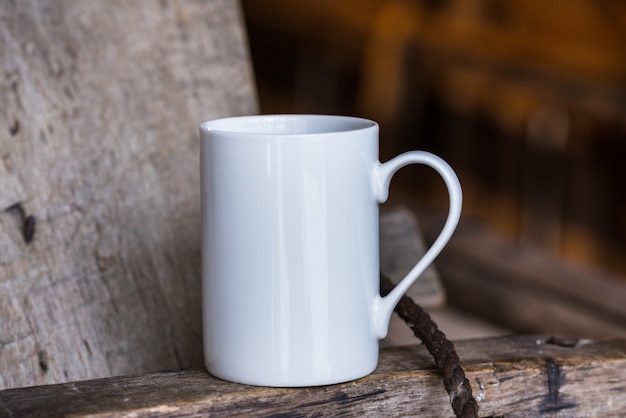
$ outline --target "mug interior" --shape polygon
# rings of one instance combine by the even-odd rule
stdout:
[[[376,123],[370,120],[354,117],[322,115],[261,115],[259,116],[248,116],[219,119],[206,122],[201,125],[202,129],[237,133],[270,135],[274,134],[287,135],[319,134],[354,131],[375,127]]]

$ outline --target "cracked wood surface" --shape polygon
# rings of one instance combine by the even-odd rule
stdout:
[[[431,357],[423,346],[406,346],[382,349],[378,367],[374,373],[356,381],[336,385],[295,389],[256,387],[230,383],[214,378],[201,369],[173,371],[0,391],[0,416],[132,416],[137,417],[161,415],[192,416],[323,416],[453,416],[449,400]],[[455,345],[480,408],[480,416],[524,417],[528,416],[577,417],[597,416],[608,417],[622,416],[626,406],[626,340],[580,340],[528,335],[500,337],[490,339],[457,341]]]
[[[242,18],[237,2],[226,0],[197,0],[149,2],[58,0],[0,0],[0,223],[0,389],[201,365],[199,160],[198,126],[201,121],[221,116],[257,113],[256,101]],[[17,212],[4,210],[19,203],[32,224]]]

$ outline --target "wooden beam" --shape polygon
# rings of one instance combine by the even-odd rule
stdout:
[[[611,337],[626,337],[626,282],[621,278],[600,270],[573,264],[532,246],[519,245],[492,232],[479,224],[466,221],[461,223],[455,234],[436,262],[450,304],[484,318],[496,324],[518,332],[547,333],[580,336],[591,338]],[[424,216],[420,218],[426,239],[431,241],[438,233],[442,220]]]
[[[425,253],[427,249],[423,240],[423,236],[413,213],[405,207],[400,206],[392,209],[386,208],[381,211],[380,218],[380,266],[381,272],[397,283],[410,271]],[[431,264],[411,287],[407,293],[414,301],[424,308],[442,307],[445,303],[445,293],[442,284],[435,266]]]
[[[253,75],[238,1],[200,0],[136,2],[101,0],[27,0],[18,2],[0,1],[0,252],[0,389],[55,383],[202,365],[202,342],[200,268],[201,225],[198,124],[211,118],[257,113]],[[36,220],[33,234],[24,234],[27,219]]]
[[[378,368],[373,374],[355,381],[337,385],[293,389],[258,387],[230,383],[214,378],[201,369],[170,371],[0,391],[0,416],[89,416],[122,415],[139,417],[159,415],[198,416],[424,416],[452,416],[449,400],[430,356],[423,345],[382,349]],[[456,342],[456,347],[479,405],[481,416],[621,416],[626,408],[626,340],[564,340],[543,336],[510,336],[497,338]]]

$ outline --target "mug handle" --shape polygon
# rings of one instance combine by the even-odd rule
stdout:
[[[444,160],[433,154],[422,151],[411,151],[399,155],[384,163],[379,163],[375,166],[373,174],[373,187],[374,197],[378,203],[384,203],[388,197],[391,178],[400,168],[412,164],[423,164],[435,169],[443,179],[447,187],[450,201],[448,217],[441,232],[438,237],[429,249],[411,270],[395,287],[387,296],[383,297],[376,295],[374,300],[373,315],[373,325],[377,338],[382,339],[387,335],[389,323],[394,309],[401,298],[415,281],[436,258],[450,239],[459,221],[462,205],[462,190],[458,179],[454,171]]]

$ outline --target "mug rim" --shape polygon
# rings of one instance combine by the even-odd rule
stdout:
[[[337,115],[313,114],[261,114],[257,115],[236,116],[213,119],[203,122],[200,126],[201,131],[225,134],[247,135],[254,136],[279,136],[283,137],[333,135],[377,129],[378,125],[375,121],[361,117]],[[301,123],[299,129],[291,130],[281,130],[275,127],[271,129],[270,124],[276,124],[280,119],[284,122]],[[313,130],[310,122],[318,122],[325,121],[333,126],[323,128],[319,125]],[[243,126],[249,126],[248,130]]]

